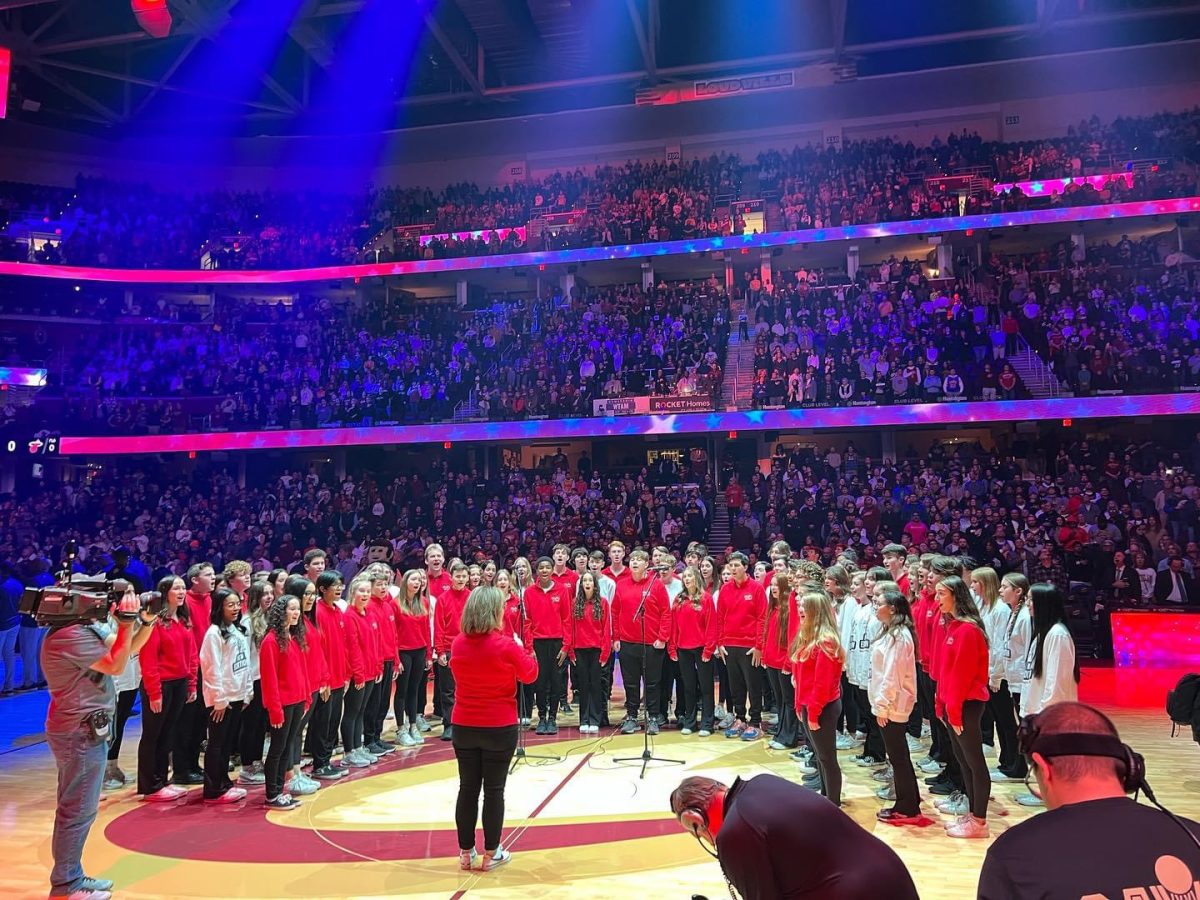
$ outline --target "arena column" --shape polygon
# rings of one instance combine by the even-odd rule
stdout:
[[[855,280],[859,266],[859,249],[858,245],[851,245],[847,247],[846,266],[846,270],[851,283]]]
[[[763,249],[760,253],[760,277],[764,291],[768,290],[772,284],[772,249]]]
[[[648,261],[641,262],[642,284],[643,291],[647,291],[653,288],[655,284],[655,275],[652,263]]]

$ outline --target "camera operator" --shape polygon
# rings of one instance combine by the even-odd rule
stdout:
[[[46,736],[58,769],[57,805],[52,840],[51,897],[67,897],[73,900],[109,900],[112,883],[84,876],[81,858],[84,844],[96,816],[106,764],[109,735],[116,704],[115,676],[123,671],[132,653],[137,653],[152,633],[156,619],[143,611],[133,585],[129,585],[117,607],[119,625],[115,634],[103,623],[78,622],[51,629],[42,646],[41,662],[51,697],[46,723]]]

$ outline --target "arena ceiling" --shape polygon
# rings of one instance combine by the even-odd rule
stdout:
[[[698,80],[790,71],[800,86],[1109,48],[1144,46],[1200,39],[1200,3],[1177,0],[1006,0],[978,3],[955,0],[345,0],[166,0],[174,21],[169,37],[154,39],[139,27],[128,0],[0,0],[0,45],[12,48],[14,68],[8,115],[37,124],[105,133],[115,128],[166,134],[204,128],[238,136],[394,129],[650,102],[685,102]]]

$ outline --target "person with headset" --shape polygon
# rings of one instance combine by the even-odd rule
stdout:
[[[746,780],[739,778],[730,786],[710,778],[695,775],[684,779],[670,796],[671,809],[678,821],[718,861],[733,896],[753,900],[812,897],[824,900],[917,900],[918,894],[908,869],[896,853],[823,796],[777,776],[765,773]]]
[[[980,873],[977,900],[1077,900],[1081,897],[1192,897],[1200,872],[1200,824],[1178,816],[1161,807],[1147,783],[1144,758],[1121,741],[1114,725],[1105,715],[1088,705],[1070,701],[1053,704],[1040,713],[1023,718],[1018,735],[1020,750],[1027,759],[1048,810],[1008,829],[990,846]],[[1141,791],[1157,810],[1125,795]]]

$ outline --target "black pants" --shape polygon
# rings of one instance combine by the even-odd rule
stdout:
[[[839,698],[823,708],[817,721],[818,729],[809,729],[809,737],[813,752],[813,758],[821,778],[823,794],[832,802],[840,806],[841,800],[842,775],[836,752],[836,726],[842,714],[842,700]],[[807,706],[803,711],[806,723],[809,719]]]
[[[679,714],[681,727],[685,728],[712,731],[714,727],[714,660],[703,661],[703,647],[677,649],[678,667],[682,684],[682,708]]]
[[[471,850],[475,845],[475,832],[479,814],[479,797],[482,789],[483,805],[482,815],[485,851],[495,851],[500,844],[504,815],[504,792],[508,771],[517,743],[517,725],[492,728],[459,725],[453,729],[453,742],[460,780],[455,813],[459,846],[461,850]]]
[[[714,658],[715,668],[715,673],[718,686],[718,698],[728,714],[732,711],[729,707],[730,699],[730,690],[729,683],[728,668],[724,660],[719,657]]]
[[[1002,763],[998,766],[1004,774],[1010,777],[1023,779],[1028,774],[1028,764],[1024,755],[1020,753],[1018,748],[1011,765],[1006,766]],[[1020,692],[1014,692],[1010,694],[1014,721],[1019,721],[1020,713]],[[1004,685],[1007,689],[1007,681]]]
[[[617,654],[613,653],[601,670],[601,680],[602,686],[601,690],[603,701],[600,725],[605,726],[609,725],[608,707],[611,700],[615,666],[617,662]]]
[[[340,686],[335,690],[331,690],[329,697],[314,714],[309,733],[313,734],[313,771],[329,765],[332,757],[333,751],[337,744],[344,703],[344,688]]]
[[[327,701],[321,699],[319,691],[312,694],[312,701],[302,729],[306,726],[303,736],[303,754],[316,759],[320,733],[318,722],[323,721],[327,714],[325,708]],[[299,765],[301,757],[298,753],[293,760],[293,765]]]
[[[408,724],[415,725],[417,716],[423,712],[424,705],[422,692],[425,684],[425,664],[427,656],[425,648],[400,651],[402,670],[397,680],[393,700],[393,708],[397,730],[401,730],[407,718]]]
[[[599,725],[605,706],[602,689],[600,657],[601,653],[600,648],[579,647],[575,651],[576,661],[574,669],[576,679],[575,684],[578,695],[580,725]]]
[[[778,727],[774,740],[788,748],[795,747],[799,740],[798,720],[795,709],[795,694],[790,672],[768,667],[766,672],[776,698],[778,714]]]
[[[174,751],[173,765],[177,775],[200,771],[199,759],[201,743],[206,739],[209,711],[205,706],[202,693],[198,693],[197,699],[194,703],[185,705],[177,733],[177,745]],[[197,684],[203,684],[202,674],[197,670]]]
[[[661,686],[660,695],[660,701],[657,713],[660,719],[665,722],[669,720],[672,695],[674,692],[676,700],[675,716],[677,720],[681,718],[684,700],[679,665],[664,654],[660,682]]]
[[[962,775],[963,789],[969,799],[971,812],[977,818],[986,819],[991,787],[990,774],[983,752],[980,726],[985,702],[980,700],[967,700],[963,706],[963,734],[956,734],[947,720],[946,724],[952,749]]]
[[[273,799],[283,792],[286,774],[290,767],[289,761],[291,750],[300,732],[300,723],[304,716],[304,702],[300,702],[283,707],[284,719],[280,727],[271,727],[271,741],[265,764],[265,796],[267,800]]]
[[[232,787],[233,783],[228,774],[229,761],[244,705],[240,700],[229,704],[219,722],[213,720],[211,711],[209,717],[207,735],[207,743],[204,756],[204,779],[203,795],[205,799],[214,799],[219,797]]]
[[[558,655],[562,648],[562,638],[535,638],[533,642],[538,666],[538,674],[535,692],[538,715],[540,719],[556,719],[559,703],[564,691],[563,682],[564,676],[563,667],[558,661]]]
[[[641,704],[643,679],[645,684],[646,705],[648,716],[654,715],[659,707],[662,665],[665,650],[656,648],[651,644],[628,642],[622,641],[620,653],[620,663],[626,699],[626,718],[637,719]]]
[[[841,719],[844,723],[845,733],[852,736],[863,728],[858,700],[857,688],[849,682],[847,675],[843,672],[840,685],[843,704],[843,711]]]
[[[353,680],[346,692],[343,703],[343,714],[341,724],[342,747],[345,754],[362,747],[364,742],[364,718],[366,709],[370,702],[376,686],[373,680],[368,680],[361,689],[355,687]]]
[[[135,688],[130,690],[120,692],[117,701],[116,716],[114,724],[112,739],[109,747],[107,759],[111,762],[118,760],[123,740],[123,733],[128,720],[131,715],[133,706],[139,691]]]
[[[935,715],[931,721],[931,744],[930,757],[939,762],[949,765],[954,759],[946,728],[943,721]],[[927,683],[933,697],[936,697],[936,682],[929,678]]]
[[[239,752],[242,766],[246,767],[252,763],[262,762],[267,724],[267,714],[262,703],[261,681],[257,679],[254,683],[254,693],[252,698],[245,706],[242,713],[239,740]]]
[[[863,754],[877,760],[884,760],[886,756],[886,750],[881,729],[875,717],[870,714],[870,701],[866,690],[860,687],[854,687],[858,707],[863,714],[860,718],[861,725],[865,735]]]
[[[379,740],[382,731],[383,723],[390,705],[392,685],[393,662],[389,660],[383,663],[382,679],[376,684],[364,713],[364,742],[369,745]]]
[[[1002,680],[999,690],[989,691],[988,707],[993,718],[1000,748],[998,759],[998,767],[1002,772],[1013,768],[1019,753],[1017,741],[1017,721],[1013,711],[1012,697],[1009,692],[1006,680]]]
[[[751,658],[751,648],[745,647],[727,646],[726,660],[729,676],[732,710],[736,718],[756,728],[761,726],[762,673],[760,668],[753,665]]]
[[[918,814],[920,806],[920,794],[906,738],[908,723],[889,721],[881,730],[888,760],[892,767],[896,798],[893,809],[903,814],[913,816]],[[909,719],[916,715],[915,709]]]
[[[443,721],[443,738],[447,728],[451,728],[456,692],[456,683],[449,664],[450,654],[446,653],[447,665],[443,667],[438,665],[439,671],[436,682],[439,694],[441,713]]]
[[[435,663],[430,670],[431,674],[427,674],[427,680],[431,677],[433,684],[432,692],[433,696],[432,711],[434,716],[444,718],[441,703],[441,682],[442,674],[446,669]]]
[[[917,667],[917,684],[918,694],[917,710],[921,719],[930,722],[930,732],[931,742],[928,756],[932,759],[942,762],[946,761],[943,756],[943,752],[948,752],[948,748],[944,748],[941,744],[945,734],[934,726],[939,721],[936,716],[935,705],[935,684],[923,668]],[[910,724],[913,717],[910,716]]]
[[[174,754],[175,774],[182,775],[188,772],[181,762],[178,749],[183,712],[186,707],[188,689],[186,677],[162,682],[162,712],[154,713],[143,685],[141,701],[143,712],[142,733],[138,749],[137,789],[139,794],[146,795],[154,793],[169,783],[168,770]]]
[[[319,692],[315,692],[311,695],[308,707],[304,712],[292,741],[292,746],[288,762],[293,767],[299,767],[302,757],[302,742],[305,729],[309,724],[317,708],[318,704],[322,703]]]

